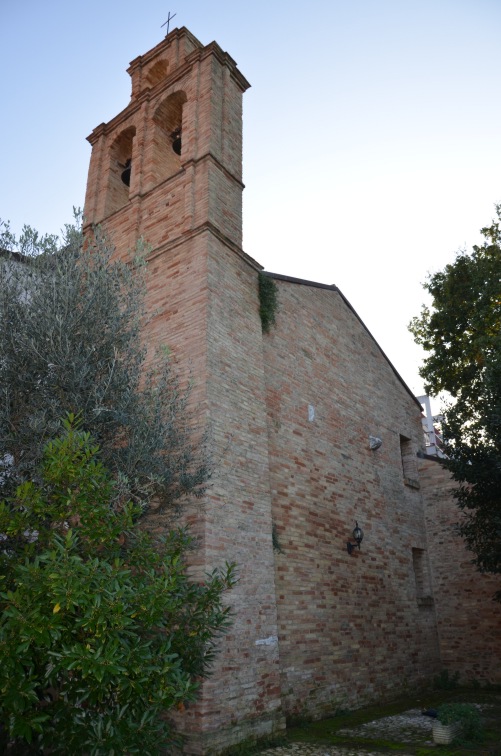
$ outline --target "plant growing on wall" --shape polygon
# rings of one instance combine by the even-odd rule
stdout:
[[[258,278],[260,311],[260,315],[263,333],[267,333],[275,323],[278,306],[278,288],[274,280],[262,272],[259,272]]]
[[[79,429],[73,417],[67,418],[62,433],[47,444],[33,481],[25,481],[0,504],[0,533],[7,535],[10,548],[0,547],[2,586],[0,597],[0,719],[3,726],[0,735],[1,750],[26,753],[155,754],[172,741],[172,729],[162,715],[168,709],[194,699],[201,677],[207,674],[213,656],[215,639],[229,625],[229,609],[223,605],[223,594],[233,583],[232,567],[210,573],[202,583],[193,582],[186,577],[184,555],[192,541],[184,530],[171,531],[164,540],[156,542],[138,523],[139,505],[121,498],[116,482],[99,459],[99,449],[88,434]]]

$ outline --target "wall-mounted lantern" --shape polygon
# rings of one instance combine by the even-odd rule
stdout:
[[[362,529],[358,526],[358,522],[356,520],[356,524],[352,534],[353,539],[357,542],[355,544],[349,541],[347,543],[347,550],[350,556],[355,548],[356,548],[357,544],[360,551],[360,545],[363,539],[363,533]]]

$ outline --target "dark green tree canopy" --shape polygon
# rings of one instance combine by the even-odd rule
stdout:
[[[496,353],[501,323],[501,234],[498,221],[488,228],[481,229],[487,241],[481,246],[474,246],[470,255],[464,251],[458,253],[454,262],[446,266],[444,270],[430,276],[424,287],[432,296],[432,308],[424,307],[420,316],[413,319],[410,328],[417,342],[429,353],[420,372],[426,383],[426,390],[434,396],[445,390],[455,397],[474,396],[485,370]],[[498,218],[501,217],[501,206],[497,206]]]
[[[83,242],[80,225],[67,226],[61,240],[53,236],[42,236],[26,226],[18,240],[11,234],[8,225],[0,224],[0,358],[0,457],[4,464],[4,483],[17,484],[29,476],[40,461],[45,442],[59,433],[61,420],[68,412],[80,415],[84,427],[99,443],[103,462],[121,480],[127,496],[144,503],[153,499],[165,508],[176,509],[187,496],[200,496],[210,475],[210,462],[193,415],[188,408],[188,391],[182,391],[166,359],[158,355],[155,370],[145,370],[146,351],[141,343],[141,330],[145,320],[144,294],[147,272],[140,244],[127,264],[112,260],[113,248],[97,230]]]
[[[431,275],[424,287],[432,296],[432,307],[423,307],[421,315],[411,321],[410,328],[416,340],[428,353],[420,373],[426,383],[426,390],[433,396],[445,390],[453,397],[444,411],[444,430],[448,458],[443,462],[459,485],[454,494],[463,513],[458,529],[474,554],[477,567],[484,572],[501,573],[501,228],[501,204],[496,209],[497,218],[490,227],[482,228],[485,243],[473,247],[471,254],[461,251],[443,271]],[[501,590],[496,597],[501,601]]]

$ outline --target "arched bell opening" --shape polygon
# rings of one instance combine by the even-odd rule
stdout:
[[[187,99],[185,92],[179,91],[170,95],[158,105],[153,117],[154,129],[153,145],[154,157],[152,163],[152,186],[173,174],[180,169],[183,153],[183,143],[182,139],[183,125],[183,106]]]
[[[144,78],[144,83],[147,87],[152,88],[168,76],[169,62],[163,58],[155,62],[148,70]]]
[[[133,155],[133,144],[136,131],[135,127],[131,126],[119,134],[112,144],[110,150],[109,174],[108,187],[106,202],[106,213],[108,214],[119,209],[128,202],[130,186],[132,177],[133,165],[132,159]]]

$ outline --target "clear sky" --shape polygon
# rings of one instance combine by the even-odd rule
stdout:
[[[417,370],[422,355],[406,329],[410,318],[418,313],[426,295],[420,286],[427,274],[452,261],[456,250],[480,241],[479,229],[493,219],[494,204],[501,201],[501,99],[499,95],[501,8],[499,0],[283,0],[244,2],[225,0],[177,0],[177,5],[153,0],[44,0],[0,0],[2,90],[0,212],[17,233],[25,222],[47,232],[58,232],[71,217],[71,207],[83,205],[90,147],[85,138],[99,123],[108,121],[128,104],[130,95],[129,62],[161,41],[168,12],[177,14],[170,27],[185,26],[205,45],[215,39],[235,60],[253,87],[244,95],[244,250],[271,271],[339,286],[414,393],[423,393]]]

